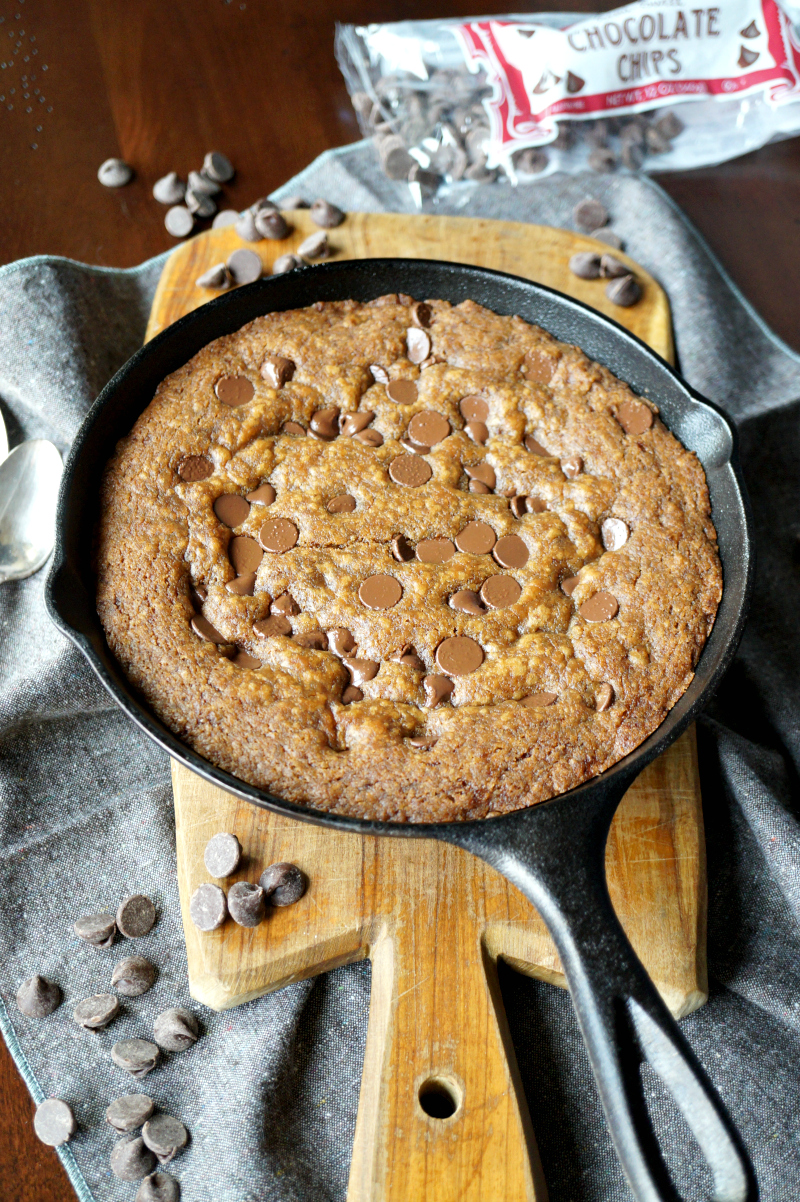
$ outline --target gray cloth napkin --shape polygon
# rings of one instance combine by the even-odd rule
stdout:
[[[361,964],[286,989],[221,1015],[190,999],[174,868],[174,833],[168,761],[113,705],[77,652],[52,628],[43,605],[44,573],[0,588],[0,1027],[35,1101],[58,1095],[73,1105],[80,1131],[60,1154],[81,1200],[132,1202],[137,1186],[116,1181],[108,1165],[115,1136],[102,1114],[114,1096],[144,1091],[191,1130],[191,1145],[171,1166],[188,1202],[339,1202],[346,1192],[369,1004],[369,966]],[[742,649],[700,729],[710,877],[709,952],[712,999],[681,1025],[729,1106],[753,1156],[766,1202],[794,1202],[800,1187],[800,1143],[795,1122],[800,1076],[800,913],[798,779],[800,760],[796,591],[799,559],[800,359],[774,337],[729,281],[698,236],[660,189],[646,178],[554,176],[528,187],[490,187],[440,203],[437,210],[570,226],[574,202],[591,193],[606,203],[630,253],[662,281],[671,301],[681,368],[690,382],[737,418],[755,513],[760,562],[755,602]],[[96,392],[140,344],[163,256],[131,271],[105,270],[42,256],[0,268],[0,402],[13,444],[26,437],[50,437],[65,452]],[[505,1002],[553,1202],[622,1202],[630,1197],[605,1129],[593,1080],[566,993],[502,970]],[[326,154],[274,195],[320,195],[348,209],[414,211],[407,192],[380,176],[369,143]],[[177,1003],[196,1011],[204,1031],[197,1044],[138,1083],[113,1066],[108,1051],[118,1038],[151,1036],[154,1015]],[[160,968],[157,985],[141,998],[124,1000],[122,1015],[105,1032],[85,1033],[70,1018],[76,1000],[108,989],[115,961],[134,952],[149,956]],[[79,942],[70,931],[77,915],[114,908],[122,897],[138,890],[154,897],[160,917],[150,936],[102,951]],[[709,1196],[688,1132],[655,1077],[645,1075],[646,1090],[665,1148],[688,1198]],[[66,1003],[47,1020],[25,1019],[13,1001],[20,982],[38,971],[61,985]]]

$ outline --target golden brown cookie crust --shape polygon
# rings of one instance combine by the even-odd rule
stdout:
[[[721,598],[722,578],[703,467],[628,388],[587,356],[519,318],[498,316],[476,304],[430,300],[430,354],[419,366],[408,358],[412,298],[391,296],[369,303],[335,302],[263,317],[210,344],[164,382],[108,465],[103,480],[97,566],[97,605],[110,647],[147,703],[180,738],[220,768],[296,803],[367,818],[419,822],[474,818],[518,809],[577,786],[634,749],[658,726],[689,684]],[[488,524],[497,539],[491,551],[459,551],[460,533],[472,522]],[[219,399],[221,379],[249,380],[253,398],[234,406]],[[217,515],[238,517],[244,506],[214,503],[226,493],[245,498],[260,489],[241,525],[231,528]],[[339,415],[366,414],[337,434]],[[226,386],[222,397],[250,396],[250,388]],[[472,594],[466,609],[448,602]],[[438,438],[428,450],[413,439]],[[208,623],[224,642],[208,639]]]

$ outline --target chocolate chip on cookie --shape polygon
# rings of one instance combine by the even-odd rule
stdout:
[[[616,598],[610,593],[606,591],[599,591],[580,606],[578,612],[581,617],[590,622],[600,622],[612,619],[616,616],[619,610],[619,604]]]
[[[518,535],[508,535],[499,539],[493,549],[493,555],[497,562],[505,568],[520,569],[524,567],[529,557],[529,551],[525,542]]]
[[[428,482],[433,474],[431,466],[424,460],[415,455],[402,455],[394,459],[389,467],[389,475],[394,482],[400,485],[408,487],[418,487]]]
[[[446,537],[421,540],[416,546],[416,558],[421,562],[431,564],[442,564],[451,559],[455,553],[455,547],[452,541]]]
[[[464,636],[455,636],[444,640],[438,647],[436,651],[436,662],[440,669],[449,676],[460,676],[470,674],[478,669],[484,661],[484,653],[479,643],[474,640]]]
[[[522,590],[518,582],[510,576],[498,575],[487,579],[482,586],[480,592],[481,598],[488,607],[495,609],[504,608],[514,604],[519,600]]]
[[[402,596],[403,590],[401,584],[395,577],[383,574],[376,574],[364,580],[359,589],[358,596],[362,604],[371,609],[386,609],[391,608],[398,603]]]
[[[478,555],[488,554],[496,544],[497,537],[491,526],[484,522],[478,521],[471,521],[460,531],[455,540],[458,550],[464,553]]]
[[[297,543],[299,536],[299,531],[293,522],[285,518],[277,518],[266,521],[262,526],[259,533],[259,542],[264,551],[280,554],[292,549]]]
[[[238,408],[252,400],[255,394],[255,390],[251,381],[246,377],[239,375],[233,376],[224,376],[219,379],[215,386],[216,395],[220,402],[231,408]]]
[[[418,394],[418,387],[415,381],[403,378],[391,381],[387,387],[386,392],[388,399],[398,404],[409,405],[416,402]]]

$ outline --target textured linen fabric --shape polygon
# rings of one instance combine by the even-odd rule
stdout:
[[[35,1100],[58,1095],[72,1104],[80,1130],[61,1155],[81,1199],[105,1202],[132,1200],[137,1187],[114,1179],[107,1160],[115,1138],[102,1113],[119,1094],[145,1091],[192,1132],[190,1146],[171,1166],[188,1202],[337,1202],[345,1197],[369,1005],[369,966],[357,964],[216,1015],[189,997],[174,864],[174,833],[168,758],[116,709],[78,653],[51,627],[43,604],[44,571],[26,581],[0,586],[0,1027]],[[570,226],[573,203],[590,193],[605,201],[630,253],[662,282],[671,300],[681,370],[694,386],[726,407],[738,422],[756,522],[759,562],[756,595],[741,652],[699,727],[708,850],[710,1002],[680,1025],[724,1097],[753,1156],[765,1202],[794,1202],[800,1190],[800,1142],[796,1116],[800,1079],[800,879],[797,594],[800,559],[800,359],[774,337],[735,290],[692,228],[658,187],[644,178],[555,176],[523,188],[491,187],[441,201],[438,210]],[[0,402],[12,445],[28,437],[50,437],[65,452],[96,392],[141,343],[163,256],[130,272],[97,269],[54,258],[34,258],[0,269]],[[503,993],[553,1202],[627,1202],[630,1195],[615,1158],[568,997],[563,991],[502,970]],[[368,143],[328,153],[274,195],[320,195],[349,209],[414,211],[407,191],[380,176]],[[108,1050],[118,1038],[151,1036],[154,1015],[177,1003],[197,1012],[204,1032],[196,1045],[137,1082],[112,1065]],[[122,1014],[105,1032],[84,1032],[70,1017],[79,998],[109,989],[113,964],[133,951],[150,957],[160,969],[156,986],[141,998],[122,999]],[[150,936],[102,950],[82,944],[70,931],[78,914],[114,908],[124,895],[137,890],[154,897],[160,917]],[[666,1149],[687,1198],[709,1197],[708,1178],[691,1151],[691,1137],[654,1074],[644,1071],[645,1088]],[[13,1001],[19,982],[38,971],[61,984],[66,1002],[46,1020],[25,1019]]]

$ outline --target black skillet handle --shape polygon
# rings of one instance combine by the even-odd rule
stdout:
[[[498,820],[453,827],[451,839],[496,867],[528,897],[544,919],[558,948],[615,1147],[637,1202],[679,1202],[651,1125],[642,1093],[640,1066],[643,1057],[663,1080],[695,1137],[714,1178],[714,1202],[755,1202],[759,1194],[754,1173],[740,1138],[724,1106],[634,952],[613,910],[605,878],[605,846],[612,815],[630,780],[610,782],[600,797],[558,800],[558,813],[546,805]]]

